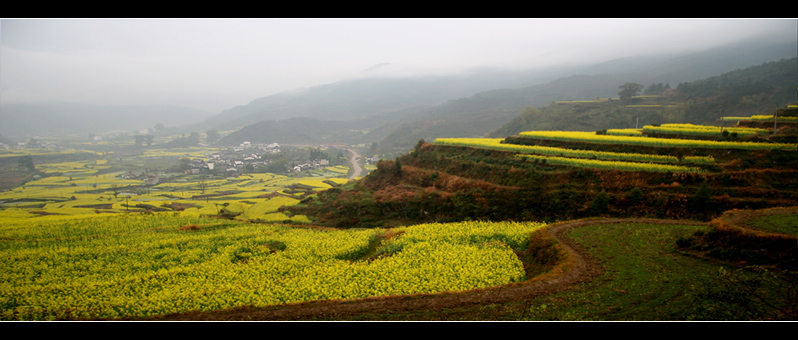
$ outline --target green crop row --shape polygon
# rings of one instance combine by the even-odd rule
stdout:
[[[573,141],[595,143],[635,145],[661,147],[700,148],[725,149],[746,149],[750,150],[761,149],[796,149],[797,144],[777,143],[742,142],[730,141],[714,141],[685,139],[663,138],[624,136],[602,135],[598,135],[593,132],[567,131],[527,131],[519,133],[520,137],[537,139],[541,139],[565,141]]]
[[[528,154],[534,154],[550,156],[571,157],[589,159],[614,160],[618,161],[641,162],[668,163],[679,163],[679,159],[676,156],[633,153],[623,153],[573,149],[559,148],[555,147],[522,145],[502,143],[503,139],[489,138],[439,138],[435,140],[435,144],[462,146],[485,148],[517,152]],[[685,157],[685,161],[691,163],[710,164],[714,163],[714,159],[710,156],[706,157]]]
[[[730,133],[734,133],[741,137],[753,135],[763,135],[771,133],[768,129],[737,127],[725,127],[723,128],[714,126],[686,124],[663,124],[660,126],[645,125],[642,130],[646,134],[671,134],[693,136],[720,136],[724,130]]]
[[[642,129],[633,129],[629,128],[631,129],[607,129],[606,132],[607,135],[630,136],[642,136],[643,132],[642,133]]]
[[[539,162],[544,161],[549,164],[576,167],[598,169],[632,171],[659,172],[676,172],[699,173],[705,173],[706,170],[696,167],[681,166],[664,164],[629,162],[574,158],[543,156],[522,154],[515,157]]]
[[[773,121],[774,117],[773,115],[754,115],[749,117],[736,117],[730,116],[726,117],[722,117],[721,120],[726,121],[741,121],[745,120],[758,121]],[[798,122],[798,117],[784,116],[778,116],[778,122]]]

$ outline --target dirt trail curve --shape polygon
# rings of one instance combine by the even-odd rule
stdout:
[[[352,149],[346,149],[351,153],[350,158],[350,163],[353,170],[348,177],[350,180],[357,177],[362,177],[364,170],[360,163],[361,157],[359,153]]]
[[[326,317],[332,318],[367,313],[398,312],[417,310],[432,310],[473,305],[515,301],[565,290],[580,282],[586,282],[603,272],[603,267],[583,248],[563,235],[567,229],[593,224],[621,223],[683,224],[704,225],[708,223],[672,220],[646,219],[598,219],[574,221],[555,224],[548,227],[549,235],[560,242],[574,258],[577,267],[559,276],[539,281],[531,281],[467,292],[369,298],[356,300],[314,302],[263,308],[245,308],[201,314],[184,314],[159,317],[153,320],[276,320],[303,320]]]

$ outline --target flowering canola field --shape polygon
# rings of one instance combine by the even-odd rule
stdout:
[[[167,180],[145,188],[143,180],[122,179],[123,172],[98,174],[99,170],[108,168],[106,160],[37,164],[37,169],[48,176],[30,181],[19,187],[0,193],[0,209],[17,209],[45,214],[58,214],[79,215],[93,213],[139,212],[148,209],[139,205],[163,208],[176,203],[183,205],[186,213],[190,215],[218,215],[221,208],[240,213],[239,219],[279,222],[309,223],[307,216],[288,216],[277,211],[280,207],[298,204],[305,191],[294,193],[289,190],[292,185],[301,185],[315,192],[348,183],[348,179],[329,177],[293,177],[268,173],[247,174],[234,178],[205,180],[201,189],[199,180]]]
[[[698,167],[666,164],[681,162],[676,156],[648,154],[608,152],[562,148],[532,145],[504,144],[503,139],[495,138],[437,138],[435,144],[474,147],[518,152],[517,158],[535,161],[544,160],[550,164],[600,169],[613,169],[631,171],[671,172],[693,172],[700,173],[705,171]],[[695,156],[687,156],[683,158],[688,163],[705,164],[711,164],[715,160],[710,156],[703,157]]]
[[[686,124],[663,124],[659,126],[645,125],[641,131],[649,135],[656,134],[668,134],[700,136],[719,136],[723,133],[720,131],[727,131],[730,133],[735,133],[740,137],[755,135],[767,135],[770,131],[766,129],[741,127],[725,127],[721,129],[714,126]]]
[[[526,248],[529,234],[545,225],[537,223],[475,222],[417,225],[390,230],[400,234],[379,245],[380,256],[371,260],[361,259],[385,229],[329,230],[273,224],[254,224],[236,220],[223,220],[175,213],[51,216],[33,217],[22,210],[0,210],[0,254],[3,258],[0,287],[0,320],[52,320],[102,318],[142,317],[190,311],[206,311],[246,306],[266,306],[319,300],[364,298],[374,296],[460,291],[524,281],[524,269],[514,251]],[[184,226],[198,226],[193,230],[185,230]]]
[[[602,135],[598,135],[593,132],[569,131],[527,131],[518,133],[520,137],[540,139],[546,139],[568,141],[575,141],[595,143],[638,145],[661,147],[706,148],[719,149],[744,149],[748,150],[767,149],[794,149],[797,145],[786,143],[770,143],[748,142],[724,141],[713,141],[682,139],[659,138],[634,136]]]

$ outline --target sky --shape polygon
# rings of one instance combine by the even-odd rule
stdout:
[[[418,19],[116,19],[30,19],[2,18],[0,22],[0,100],[5,103],[45,100],[56,100],[98,105],[139,105],[168,104],[204,110],[213,114],[276,93],[330,83],[363,75],[363,71],[387,62],[403,72],[428,73],[448,73],[479,67],[517,68],[540,67],[568,63],[600,62],[626,56],[654,53],[696,51],[760,35],[795,40],[798,35],[798,20],[794,18],[774,19]]]

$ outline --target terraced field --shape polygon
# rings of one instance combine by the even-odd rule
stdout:
[[[180,214],[203,215],[218,215],[224,210],[243,219],[274,222],[287,221],[303,223],[308,221],[304,216],[287,216],[276,211],[282,206],[292,206],[305,197],[320,191],[347,183],[346,170],[339,167],[331,169],[326,177],[292,177],[267,173],[248,174],[234,178],[218,179],[206,179],[201,175],[177,177],[166,173],[157,184],[147,184],[139,179],[125,179],[125,172],[103,172],[110,167],[105,160],[83,161],[39,164],[36,169],[47,176],[26,183],[19,187],[0,193],[0,207],[41,215],[45,214],[74,215],[129,212],[170,211]]]
[[[708,223],[684,221],[645,219],[595,219],[556,223],[545,228],[546,235],[555,241],[562,257],[542,275],[537,275],[523,282],[459,293],[408,295],[344,301],[311,302],[264,308],[242,307],[224,311],[203,313],[185,313],[153,318],[148,320],[406,320],[452,321],[467,320],[517,320],[544,321],[548,320],[595,321],[622,320],[794,320],[798,317],[798,301],[789,295],[790,286],[796,284],[790,276],[771,278],[760,272],[746,270],[738,263],[704,259],[701,254],[678,250],[677,241],[693,233],[703,233],[711,229]],[[759,293],[736,299],[727,299],[734,294],[744,294],[736,280],[744,277],[755,278],[766,284]],[[738,220],[744,225],[765,215],[786,217],[796,213],[796,208],[766,212],[752,211],[738,212]]]
[[[4,283],[0,283],[0,314],[3,320],[45,320],[143,318],[185,312],[214,311],[245,306],[262,307],[308,302],[400,295],[464,291],[524,281],[525,273],[523,265],[514,252],[528,247],[530,233],[544,226],[536,223],[476,222],[418,225],[395,229],[330,230],[319,228],[298,228],[280,224],[255,224],[238,221],[162,213],[110,215],[78,218],[73,216],[26,217],[12,211],[0,214],[0,250],[12,265],[1,268]]]

